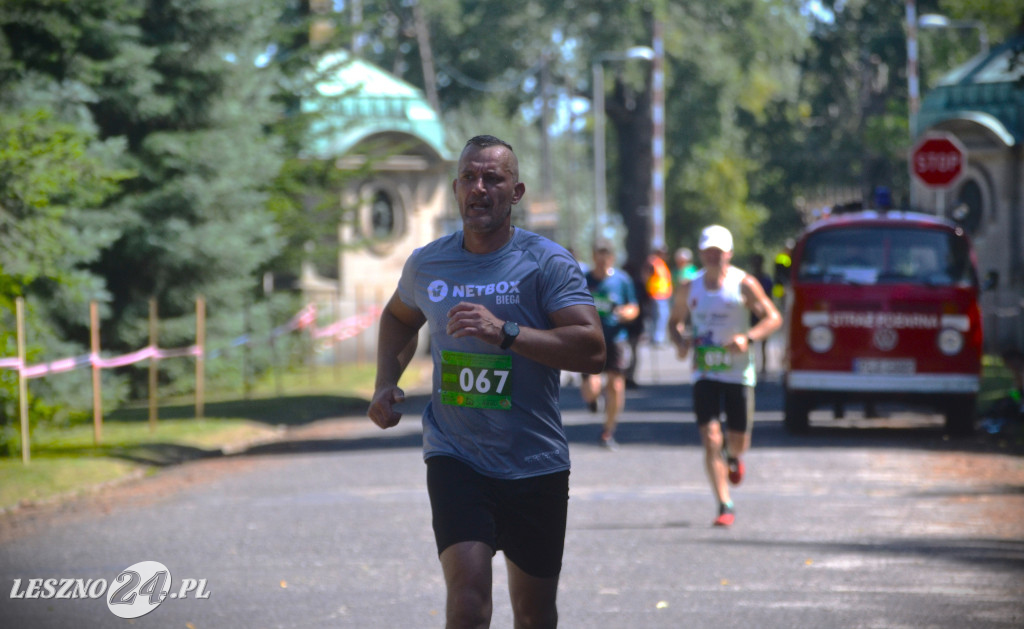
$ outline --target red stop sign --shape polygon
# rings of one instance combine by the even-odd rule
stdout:
[[[912,152],[911,157],[913,172],[921,182],[928,186],[937,187],[947,186],[954,182],[965,170],[966,154],[961,144],[953,136],[944,134],[929,134],[922,138]]]

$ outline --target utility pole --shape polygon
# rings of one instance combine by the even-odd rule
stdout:
[[[541,100],[541,116],[540,120],[541,134],[541,198],[546,201],[552,199],[552,166],[549,129],[550,125],[549,87],[550,83],[549,54],[544,52],[541,62],[539,87]]]
[[[665,246],[665,175],[664,171],[665,133],[664,46],[661,21],[656,19],[653,26],[654,32],[653,45],[654,55],[652,61],[652,119],[653,127],[652,150],[652,220],[653,226],[651,249],[657,249]]]
[[[440,115],[441,111],[436,84],[436,75],[428,28],[419,2],[415,2],[412,7],[415,26],[423,73],[425,90],[428,101],[433,109]]]

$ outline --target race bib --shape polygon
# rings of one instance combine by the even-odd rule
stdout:
[[[606,318],[611,316],[616,305],[609,296],[601,292],[593,293],[594,304],[599,316],[602,318]]]
[[[442,351],[441,396],[442,404],[471,408],[506,410],[511,408],[511,394],[512,356],[508,354],[477,354],[448,351]]]
[[[732,366],[732,355],[724,347],[708,345],[695,347],[695,366],[700,371],[724,371],[729,370]]]

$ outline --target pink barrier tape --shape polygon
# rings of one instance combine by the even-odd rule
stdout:
[[[359,315],[355,315],[336,322],[324,328],[314,328],[312,334],[313,338],[318,339],[328,337],[340,340],[351,337],[372,326],[382,309],[378,307],[371,307],[366,313]]]
[[[101,368],[112,368],[121,367],[154,357],[158,354],[157,348],[153,346],[148,346],[134,352],[111,358],[103,358],[94,355],[92,359],[92,364]]]
[[[297,313],[286,323],[273,329],[270,335],[272,339],[282,335],[295,330],[316,325],[317,312],[316,308],[313,304],[309,304],[302,309]]]
[[[167,349],[150,346],[120,356],[105,358],[92,354],[85,354],[34,365],[23,365],[19,358],[0,358],[0,368],[19,370],[24,378],[33,378],[70,371],[82,367],[94,365],[100,368],[112,368],[121,367],[154,358],[159,359],[183,357],[199,357],[204,355],[203,348],[194,344],[188,347]],[[372,326],[382,309],[378,307],[371,307],[366,313],[352,316],[323,328],[318,328],[316,324],[317,312],[315,305],[309,304],[296,313],[287,323],[272,330],[271,338],[299,329],[310,328],[313,338],[336,342],[354,337]],[[233,340],[230,347],[249,344],[253,341],[247,333]],[[220,355],[220,351],[211,352],[211,358]]]
[[[196,345],[193,345],[188,347],[172,349],[161,349],[157,351],[156,357],[161,359],[166,358],[172,358],[194,356],[200,356],[202,353],[202,348]]]
[[[300,329],[311,326],[315,327],[317,316],[317,310],[314,304],[308,304],[292,318],[288,325],[293,329]]]
[[[24,378],[35,378],[51,374],[66,372],[91,363],[91,356],[87,354],[76,357],[61,359],[42,364],[25,366],[21,368],[21,373]]]

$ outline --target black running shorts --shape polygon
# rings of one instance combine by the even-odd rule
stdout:
[[[617,341],[611,340],[606,337],[606,360],[603,369],[604,372],[611,372],[624,373],[627,369],[632,360],[632,350],[627,341]]]
[[[569,471],[515,480],[494,479],[480,474],[461,461],[447,456],[434,456],[427,459],[427,482],[438,554],[453,544],[468,541],[478,541],[488,544],[494,553],[501,549],[507,558],[529,575],[540,578],[556,577],[561,569],[567,516]]]
[[[693,387],[694,408],[697,424],[702,426],[715,419],[724,411],[726,428],[731,431],[746,432],[751,429],[754,410],[754,388],[742,384],[721,382],[710,380],[698,380]]]

